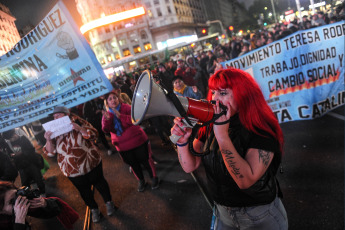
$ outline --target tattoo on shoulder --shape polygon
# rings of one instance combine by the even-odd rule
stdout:
[[[269,164],[271,159],[271,152],[259,149],[258,151],[259,153],[259,162],[262,161],[262,163],[266,166],[264,167],[268,167]]]
[[[234,161],[235,157],[234,157],[232,152],[229,150],[221,150],[221,154],[222,153],[224,157],[226,162],[225,163],[230,166],[232,170],[231,170],[234,175],[238,178],[243,178],[243,176],[240,172],[240,168],[236,167],[236,161]]]

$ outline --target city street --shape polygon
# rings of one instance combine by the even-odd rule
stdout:
[[[298,121],[281,124],[285,137],[285,157],[283,163],[283,174],[277,173],[284,196],[283,202],[287,210],[289,221],[289,230],[303,230],[307,229],[320,230],[339,230],[344,229],[344,106],[327,114],[322,118],[306,121]],[[161,181],[160,188],[156,190],[151,190],[148,174],[146,174],[148,185],[143,193],[137,192],[137,183],[134,176],[129,172],[128,166],[123,163],[118,154],[108,156],[103,152],[103,164],[105,176],[110,185],[113,199],[118,209],[115,215],[110,217],[105,216],[100,223],[90,225],[92,230],[109,229],[130,230],[134,229],[153,230],[194,230],[205,230],[210,229],[212,210],[206,198],[208,192],[202,193],[200,188],[204,187],[205,177],[202,168],[193,174],[199,183],[196,183],[193,175],[184,173],[179,164],[173,148],[169,146],[161,146],[159,138],[149,128],[148,131],[157,165],[157,173]],[[58,168],[54,158],[49,158],[51,167],[45,175],[47,188],[47,195],[60,197],[70,204],[80,215],[74,229],[83,229],[86,208],[76,189],[72,186],[71,182],[62,175]],[[33,229],[64,229],[57,219],[52,219],[43,221],[32,218]],[[105,205],[97,191],[96,197],[102,213],[106,215]]]

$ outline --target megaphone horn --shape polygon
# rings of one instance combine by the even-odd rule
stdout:
[[[168,115],[178,117],[182,117],[181,115],[166,94],[166,89],[154,82],[151,72],[149,70],[145,70],[141,75],[137,83],[132,100],[131,116],[133,125],[139,125],[143,120],[153,117],[157,116]],[[200,101],[185,97],[177,96],[178,99],[182,105],[188,116],[193,117],[197,119],[201,122],[205,122],[210,121],[213,117],[214,112],[212,104],[206,102]]]

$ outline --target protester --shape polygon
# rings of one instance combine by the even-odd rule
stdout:
[[[97,130],[88,122],[76,115],[70,113],[66,107],[58,106],[54,107],[53,115],[54,119],[58,119],[68,115],[72,121],[73,130],[67,133],[60,135],[53,139],[51,137],[53,133],[48,130],[45,135],[47,142],[43,149],[44,153],[51,155],[57,155],[58,164],[62,172],[72,183],[78,190],[85,203],[91,210],[93,222],[99,222],[101,218],[101,214],[99,210],[92,191],[91,188],[92,185],[99,191],[106,205],[107,211],[107,215],[112,215],[115,211],[115,207],[111,197],[109,186],[103,174],[102,161],[99,151],[92,141],[97,138]]]
[[[12,151],[11,156],[14,162],[15,166],[19,172],[21,180],[21,184],[24,186],[29,186],[33,183],[36,183],[39,189],[42,196],[45,196],[45,184],[42,177],[41,170],[44,166],[44,162],[42,156],[37,153],[34,147],[28,138],[24,135],[20,135],[21,133],[20,128],[16,128],[4,132],[3,137],[6,141]]]
[[[275,116],[266,102],[259,86],[249,74],[241,70],[235,69],[225,69],[217,72],[210,78],[209,83],[210,90],[207,99],[216,101],[214,108],[215,114],[221,113],[220,102],[227,107],[226,115],[222,115],[213,123],[202,128],[193,143],[196,154],[205,153],[203,157],[192,155],[189,149],[189,138],[191,134],[191,128],[180,129],[183,124],[180,117],[174,119],[175,124],[171,130],[172,134],[182,137],[177,141],[178,158],[184,171],[189,173],[197,169],[202,162],[204,164],[208,182],[208,187],[215,204],[215,216],[214,229],[263,229],[267,230],[288,229],[288,222],[286,212],[281,200],[281,192],[275,175],[280,164],[283,150],[283,135],[278,122]],[[264,216],[263,213],[270,213]]]
[[[59,198],[55,198],[31,197],[33,191],[26,189],[17,189],[13,183],[0,181],[0,229],[5,230],[12,230],[31,229],[30,224],[26,220],[27,216],[45,219],[57,217],[66,229],[73,229],[73,224],[78,220],[79,216],[70,206]],[[18,195],[19,192],[22,195]]]
[[[188,97],[199,100],[199,99],[203,98],[202,97],[201,93],[196,86],[189,86],[185,85],[183,80],[181,76],[175,76],[172,81],[173,83],[174,93],[179,96]]]
[[[131,119],[131,109],[130,105],[121,102],[116,93],[113,91],[105,95],[105,103],[108,110],[103,112],[102,125],[103,131],[111,134],[111,139],[113,144],[116,148],[125,163],[131,166],[132,170],[138,181],[138,191],[141,192],[145,190],[146,183],[145,180],[141,165],[142,164],[148,172],[152,181],[151,188],[156,190],[159,186],[159,182],[156,175],[156,171],[152,157],[152,154],[147,135],[141,127],[133,125]]]
[[[174,76],[181,76],[186,85],[191,86],[195,86],[196,84],[194,77],[196,73],[196,69],[194,68],[189,67],[183,59],[179,59],[177,62],[178,64],[177,68],[174,74]]]

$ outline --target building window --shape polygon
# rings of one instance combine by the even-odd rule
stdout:
[[[170,0],[165,0],[166,3],[170,3]]]
[[[127,44],[127,43],[126,39],[123,39],[119,40],[120,47],[121,46],[123,46]]]
[[[136,53],[141,53],[141,47],[138,45],[133,47],[134,53],[135,53],[138,54]]]
[[[130,51],[127,47],[126,49],[123,49],[123,53],[124,57],[129,56],[131,55]]]
[[[172,13],[171,10],[170,6],[167,6],[167,10],[170,15]]]
[[[107,61],[109,62],[113,61],[113,57],[111,55],[107,55]]]
[[[106,28],[105,26],[105,31],[106,33],[110,33],[110,27],[108,25]]]
[[[138,41],[138,37],[136,33],[134,32],[130,34],[129,37],[131,42],[133,43],[137,43]]]
[[[142,30],[140,33],[141,37],[142,40],[146,40],[148,37],[146,31]]]
[[[159,5],[159,0],[154,0],[154,5]]]
[[[121,58],[119,54],[120,53],[116,53],[114,54],[115,56],[116,61],[117,60]]]
[[[160,8],[158,8],[156,9],[158,17],[162,16],[162,12],[161,12]]]
[[[150,2],[146,2],[144,3],[147,8],[151,7],[151,3]]]
[[[152,47],[151,43],[144,43],[144,47],[146,51],[153,49],[152,48]]]
[[[148,12],[148,14],[149,18],[153,18],[153,15],[151,10],[146,11]]]

